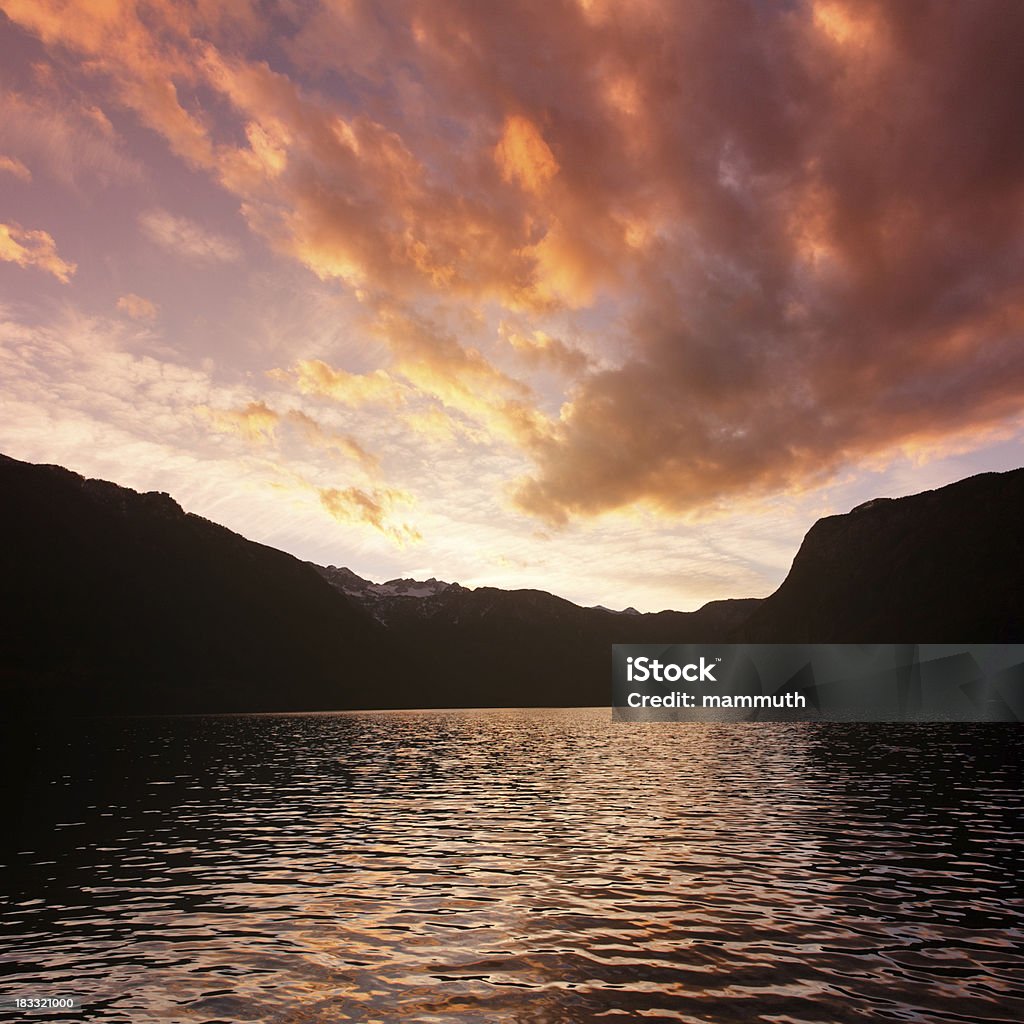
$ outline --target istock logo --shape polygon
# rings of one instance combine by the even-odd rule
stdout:
[[[676,682],[681,679],[691,682],[717,682],[713,673],[720,659],[709,661],[702,656],[696,664],[692,662],[682,666],[672,662],[666,663],[643,656],[635,658],[631,656],[627,658],[627,681],[632,682],[645,682],[652,679],[658,682]]]

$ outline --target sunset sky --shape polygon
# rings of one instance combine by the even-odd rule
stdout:
[[[375,579],[436,576],[474,586],[541,587],[580,603],[657,610],[773,591],[812,521],[879,495],[898,496],[1024,461],[1024,2],[546,0],[542,2],[241,0],[0,0],[0,451],[174,496],[187,508],[262,542]]]

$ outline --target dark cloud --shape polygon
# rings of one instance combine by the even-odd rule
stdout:
[[[661,79],[657,61],[641,73],[654,105],[652,159],[635,178],[663,191],[672,214],[636,272],[630,321],[633,355],[621,369],[584,378],[556,434],[536,448],[537,471],[517,492],[521,507],[554,522],[643,500],[672,511],[694,508],[731,495],[805,485],[849,461],[899,445],[925,444],[1019,413],[1024,395],[1024,134],[1019,129],[1019,96],[1024,94],[1024,65],[1014,57],[1024,39],[1024,10],[1004,4],[860,6],[846,36],[808,8],[781,15],[768,27],[741,5],[714,5],[700,29],[701,49],[690,52],[686,32],[674,37],[676,74]]]
[[[400,121],[409,94],[427,95],[446,118],[470,128],[470,143],[520,118],[519,150],[542,138],[537,173],[500,168],[498,184],[456,148],[441,165],[462,190],[476,184],[484,206],[503,225],[499,241],[520,259],[521,292],[558,305],[585,305],[603,291],[626,304],[630,351],[622,367],[581,377],[554,432],[528,441],[538,469],[517,491],[522,508],[554,521],[644,500],[667,509],[689,509],[733,494],[806,484],[851,459],[985,425],[1018,410],[1024,386],[1022,239],[1024,148],[1019,99],[1024,93],[1024,8],[996,1],[963,5],[936,3],[676,4],[413,5],[408,21],[385,29],[366,6],[350,7],[350,27],[372,18],[377,46],[361,72],[382,81],[384,64],[399,56],[406,89],[396,86],[380,108]],[[516,208],[535,235],[517,240],[502,187],[526,183]],[[297,45],[313,46],[308,30]]]

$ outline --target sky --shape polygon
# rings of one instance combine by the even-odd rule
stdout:
[[[376,579],[434,576],[471,586],[538,587],[583,604],[656,610],[773,592],[812,522],[877,496],[916,493],[972,474],[1024,465],[1024,5],[1013,0],[852,2],[841,0],[546,0],[539,2],[312,0],[0,0],[0,452],[172,495],[187,509],[298,556]]]

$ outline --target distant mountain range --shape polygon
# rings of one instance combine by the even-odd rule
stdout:
[[[4,541],[0,564],[0,678],[4,705],[12,712],[114,713],[317,710],[346,708],[600,705],[609,703],[611,643],[756,642],[1021,642],[1024,633],[1024,469],[976,476],[944,488],[900,499],[877,499],[846,514],[822,519],[809,531],[782,586],[770,598],[711,602],[697,611],[644,614],[581,607],[542,591],[465,587],[436,580],[371,583],[346,568],[314,566],[186,512],[167,494],[140,493],[56,467],[33,465],[0,456],[0,527]]]
[[[430,622],[436,626],[476,622],[491,614],[536,623],[582,616],[584,621],[610,623],[608,616],[635,616],[641,619],[678,626],[685,622],[698,622],[702,628],[713,628],[718,635],[743,623],[760,599],[723,600],[710,602],[694,613],[668,611],[645,615],[632,608],[617,612],[602,606],[581,607],[542,591],[528,590],[509,591],[485,587],[471,589],[432,578],[425,581],[397,579],[377,584],[360,577],[348,568],[309,564],[336,589],[357,601],[385,626],[402,628],[414,623]]]

